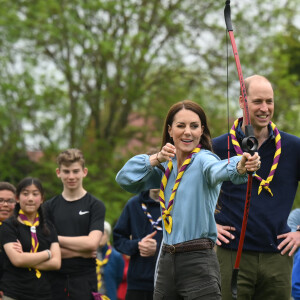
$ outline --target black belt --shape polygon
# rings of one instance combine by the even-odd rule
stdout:
[[[163,244],[162,249],[163,252],[171,253],[172,254],[186,252],[201,250],[208,249],[213,249],[214,245],[214,244],[211,239],[203,238],[201,239],[197,239],[185,242],[172,245]]]

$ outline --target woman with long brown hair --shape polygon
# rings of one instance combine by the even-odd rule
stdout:
[[[222,181],[229,180],[237,184],[245,183],[247,179],[247,171],[254,172],[260,167],[260,160],[257,152],[252,156],[248,153],[231,158],[230,162],[222,160],[212,152],[211,137],[205,113],[201,107],[193,101],[187,100],[174,104],[170,109],[166,117],[163,133],[161,150],[153,155],[137,155],[129,160],[117,175],[116,180],[127,191],[137,193],[143,190],[160,187],[160,199],[163,222],[163,242],[162,251],[158,265],[157,277],[154,295],[154,300],[163,299],[171,300],[184,299],[221,299],[219,266],[216,255],[213,249],[217,238],[217,232],[214,213]],[[164,168],[158,168],[159,164]]]

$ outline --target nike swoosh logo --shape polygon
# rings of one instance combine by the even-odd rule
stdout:
[[[83,215],[89,213],[89,211],[81,211],[80,209],[79,214],[79,215]]]

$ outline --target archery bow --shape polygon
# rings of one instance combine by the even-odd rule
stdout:
[[[250,121],[250,117],[248,107],[247,97],[245,85],[243,78],[242,70],[237,49],[235,42],[231,20],[231,16],[230,1],[226,1],[225,4],[224,14],[226,26],[227,30],[229,34],[235,60],[240,83],[241,90],[241,94],[244,104],[244,112],[245,120],[242,121],[245,122],[245,137],[242,141],[242,148],[244,152],[249,152],[252,156],[256,150],[257,152],[258,144],[257,140],[254,135],[254,130],[252,126]],[[245,235],[250,205],[252,185],[252,172],[248,172],[248,179],[246,196],[243,219],[240,237],[237,253],[236,259],[232,275],[231,284],[231,290],[233,299],[237,299],[237,282],[239,267]]]

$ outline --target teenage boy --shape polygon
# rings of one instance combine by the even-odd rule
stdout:
[[[7,182],[0,182],[0,225],[1,227],[3,221],[10,217],[13,213],[15,207],[16,201],[15,196],[16,198],[16,191],[15,187],[11,184]],[[3,271],[3,263],[4,263],[2,250],[0,248],[0,279],[1,279]],[[2,290],[0,286],[0,300],[2,299]]]
[[[51,281],[53,295],[53,299],[58,300],[66,299],[71,300],[85,299],[86,300],[93,299],[92,293],[97,291],[96,265],[95,261],[96,253],[104,229],[105,207],[103,203],[85,190],[83,187],[83,178],[87,176],[88,170],[85,166],[85,162],[82,152],[77,149],[69,149],[59,154],[57,161],[58,166],[56,173],[63,183],[63,192],[46,202],[44,206],[50,220],[52,221],[56,228],[62,255],[62,266],[60,270],[52,273],[53,275]]]
[[[8,218],[12,215],[15,207],[16,201],[15,196],[16,198],[16,191],[15,187],[11,184],[7,182],[0,182],[0,225],[2,225],[2,222]]]

